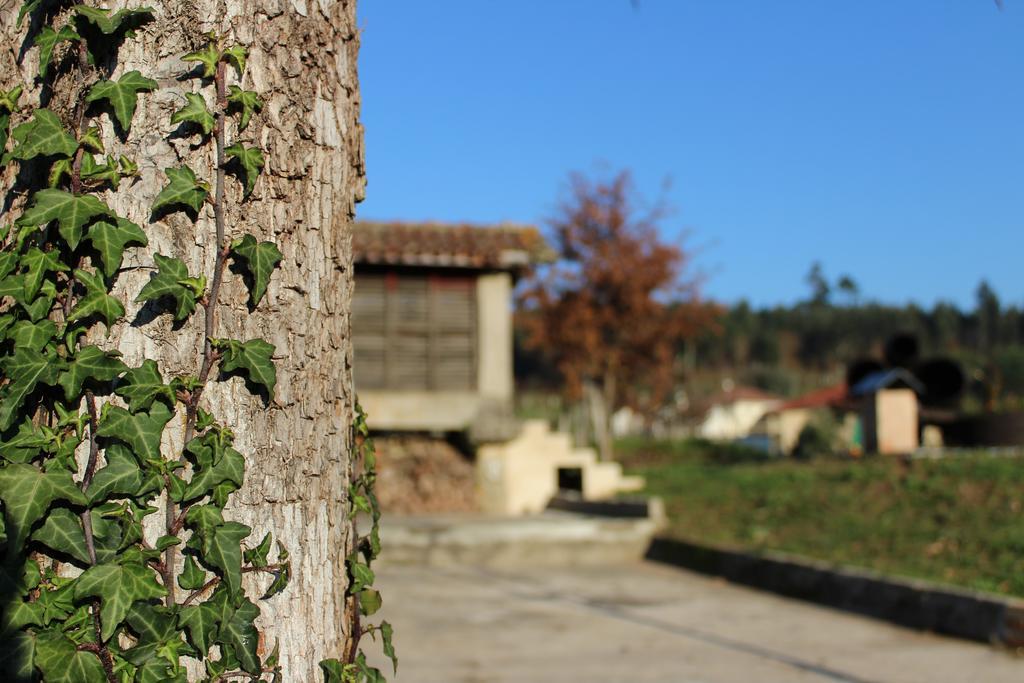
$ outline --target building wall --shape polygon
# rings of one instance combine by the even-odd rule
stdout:
[[[480,274],[476,279],[475,288],[477,320],[476,341],[476,389],[454,391],[357,388],[360,400],[367,413],[371,428],[383,431],[467,431],[474,441],[492,441],[510,438],[515,432],[513,404],[512,276],[506,272]],[[358,364],[359,348],[357,339],[354,360]]]
[[[771,409],[779,403],[774,400],[737,400],[730,403],[712,406],[698,429],[699,435],[707,439],[726,440],[741,438],[749,435],[755,424]]]

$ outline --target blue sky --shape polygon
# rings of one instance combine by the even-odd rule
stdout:
[[[367,151],[368,197],[357,209],[360,219],[467,221],[486,224],[505,220],[543,225],[564,191],[571,170],[601,175],[628,168],[647,199],[663,197],[674,210],[662,234],[669,241],[684,235],[705,278],[704,295],[727,302],[745,298],[758,305],[788,303],[807,296],[804,276],[817,259],[830,277],[851,274],[867,298],[893,303],[949,301],[971,305],[977,282],[986,277],[1005,302],[1024,302],[1024,0],[1006,0],[1003,12],[988,0],[561,0],[360,0],[360,72]]]

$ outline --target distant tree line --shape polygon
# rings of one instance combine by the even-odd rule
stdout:
[[[896,334],[912,334],[918,342],[921,357],[947,357],[960,363],[977,398],[985,404],[1019,403],[1024,394],[1024,311],[1019,304],[1004,305],[990,285],[983,280],[976,290],[974,307],[966,311],[949,302],[939,302],[928,309],[914,304],[899,306],[861,301],[859,289],[852,277],[844,275],[831,284],[818,264],[813,265],[806,279],[810,289],[809,298],[794,305],[755,309],[743,300],[722,312],[717,329],[699,336],[691,350],[691,366],[705,370],[744,370],[754,384],[785,394],[793,392],[792,371],[836,374],[840,368],[865,357],[882,358],[884,344]]]

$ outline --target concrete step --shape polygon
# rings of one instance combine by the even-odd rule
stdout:
[[[615,564],[636,561],[643,557],[656,530],[656,522],[647,518],[613,518],[555,511],[525,517],[445,516],[384,517],[381,533],[383,550],[380,561],[386,565],[448,566],[469,564],[498,567],[521,566],[573,566]]]

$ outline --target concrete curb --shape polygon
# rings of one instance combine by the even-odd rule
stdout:
[[[892,576],[774,552],[752,553],[664,538],[655,538],[646,555],[646,559],[725,578],[732,582],[889,621],[903,626],[1016,648],[1024,647],[1024,600],[950,587],[919,580]]]

